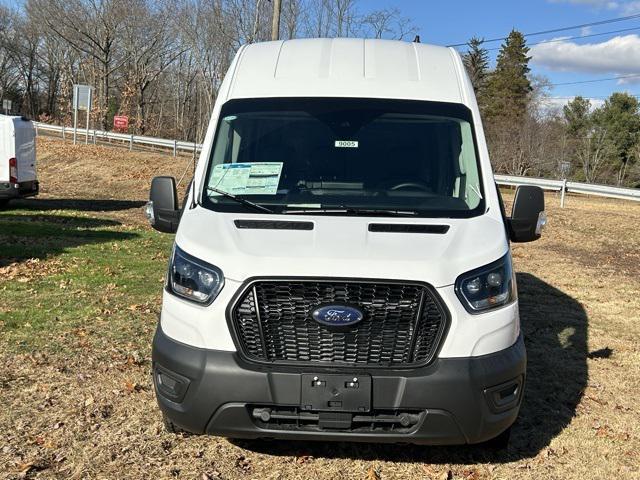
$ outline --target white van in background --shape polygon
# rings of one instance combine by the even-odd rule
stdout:
[[[39,190],[36,171],[36,153],[35,130],[31,121],[23,117],[0,115],[0,207],[4,206],[12,199],[37,195]]]
[[[183,209],[179,209],[174,178],[155,177],[146,211],[154,229],[177,233],[167,276],[160,320],[153,343],[153,374],[157,398],[168,429],[244,438],[314,439],[430,444],[505,443],[522,401],[526,375],[526,352],[520,327],[517,291],[509,243],[537,240],[545,221],[543,192],[538,187],[522,186],[516,192],[511,217],[507,217],[495,183],[474,92],[458,53],[454,49],[399,41],[348,39],[308,39],[254,44],[241,48],[220,88],[195,175]]]

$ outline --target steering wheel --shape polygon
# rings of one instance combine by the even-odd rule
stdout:
[[[416,189],[429,193],[431,193],[431,189],[425,185],[421,184],[422,183],[410,182],[405,182],[396,185],[390,188],[391,191],[395,191],[403,189],[411,188],[412,189]]]

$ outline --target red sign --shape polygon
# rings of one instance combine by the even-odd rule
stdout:
[[[115,129],[120,130],[127,130],[128,128],[128,117],[126,116],[114,116],[113,121],[114,130]]]

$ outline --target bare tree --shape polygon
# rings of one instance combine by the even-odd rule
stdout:
[[[377,10],[365,15],[361,21],[365,36],[376,38],[388,38],[400,40],[408,38],[414,37],[418,30],[412,22],[410,18],[402,16],[400,10],[394,7],[385,9]]]
[[[299,36],[302,18],[302,0],[284,0],[282,7],[281,35],[288,40]]]
[[[29,0],[37,19],[49,28],[54,33],[65,40],[69,46],[84,54],[96,64],[95,81],[98,87],[99,111],[103,128],[107,128],[110,93],[110,85],[111,75],[122,65],[122,58],[118,56],[118,41],[122,24],[128,13],[128,2],[124,0]]]
[[[122,46],[125,58],[124,70],[125,86],[124,90],[130,92],[135,104],[136,124],[138,133],[145,134],[147,127],[147,105],[150,100],[148,92],[163,72],[176,60],[183,50],[173,39],[169,34],[169,27],[166,20],[168,13],[166,9],[147,0],[133,0],[130,4],[130,14],[123,23],[123,33]],[[121,109],[128,106],[121,101]]]
[[[606,158],[607,152],[607,130],[597,125],[588,132],[586,136],[582,137],[580,147],[576,153],[581,164],[585,180],[589,183],[595,182],[598,178],[598,176]]]
[[[11,53],[13,48],[12,41],[13,17],[12,12],[6,7],[0,4],[0,99],[9,96],[12,90],[15,91],[20,79],[14,63],[14,57]]]
[[[34,23],[30,22],[25,17],[17,16],[13,19],[13,24],[7,47],[7,51],[20,77],[23,88],[23,109],[32,117],[37,116],[38,104],[38,81],[37,74],[38,52],[40,41],[40,34]]]
[[[340,37],[348,37],[353,35],[358,19],[358,14],[356,8],[356,0],[333,0],[329,4],[331,9],[331,13],[333,18],[334,24],[333,36]]]

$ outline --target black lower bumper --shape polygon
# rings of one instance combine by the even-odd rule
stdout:
[[[195,433],[206,433],[234,438],[266,438],[379,442],[402,442],[424,444],[459,444],[484,442],[500,434],[515,421],[521,403],[526,365],[526,353],[522,337],[510,348],[493,354],[470,358],[441,358],[424,367],[409,369],[324,369],[259,366],[245,363],[235,353],[194,348],[172,340],[158,327],[153,343],[153,373],[157,399],[163,413],[177,426]],[[305,410],[301,403],[302,381],[308,374],[328,375],[335,374],[371,376],[370,411],[361,413],[316,412]]]
[[[39,192],[39,181],[29,181],[27,182],[22,182],[18,184],[14,184],[7,182],[0,182],[0,200],[5,200],[28,197],[37,195]]]

